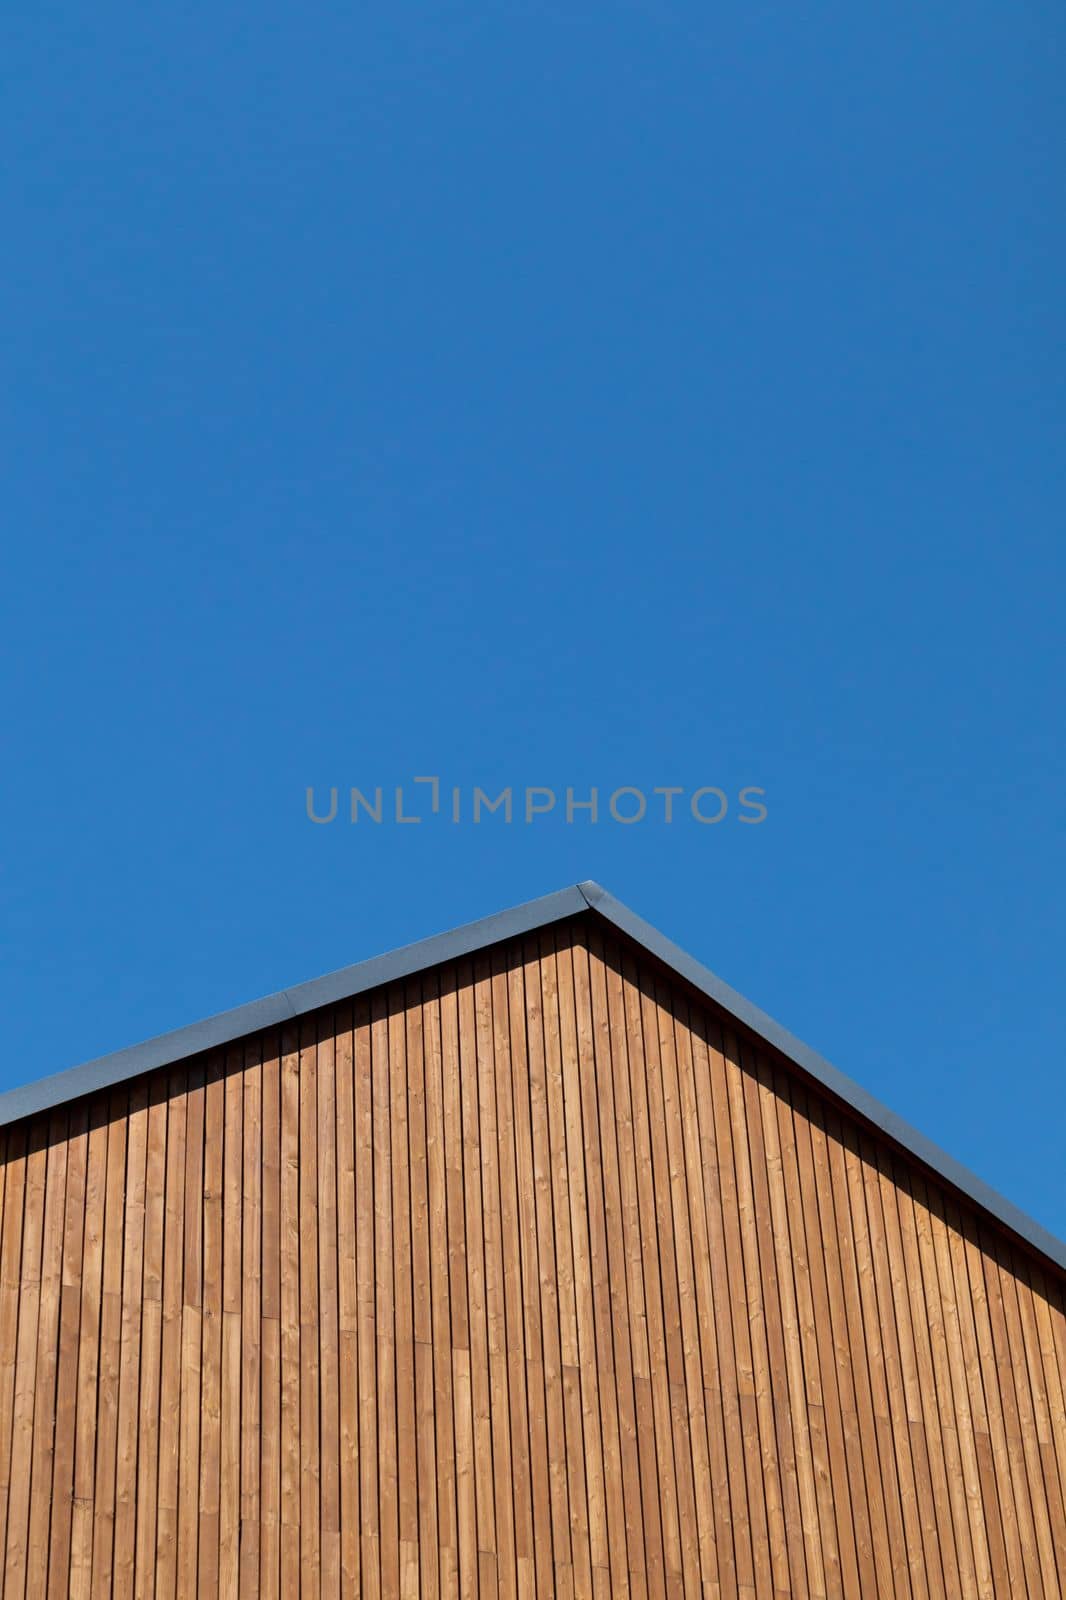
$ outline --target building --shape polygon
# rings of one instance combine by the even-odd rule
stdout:
[[[0,1533],[4,1597],[381,1596],[735,1597],[1059,1596],[1066,1592],[1066,1249],[595,886],[588,883],[5,1095],[0,1101]]]

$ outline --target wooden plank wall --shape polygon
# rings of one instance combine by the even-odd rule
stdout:
[[[618,948],[581,920],[541,934],[6,1130],[0,1167],[0,1539],[4,1598],[192,1597],[623,1597],[1059,1597],[1066,1591],[1066,1327],[1062,1283],[941,1190]]]

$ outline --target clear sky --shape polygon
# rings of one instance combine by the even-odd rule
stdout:
[[[0,605],[6,750],[2,801],[5,1085],[18,1083],[584,877],[594,877],[1055,1232],[1065,1234],[1063,1020],[1064,401],[1063,14],[1058,4],[614,4],[130,6],[29,10],[7,22],[3,97],[5,570]],[[446,789],[553,787],[560,803],[545,817],[349,823],[348,790],[406,785],[408,811],[429,807],[413,776],[438,775]],[[644,822],[613,822],[605,802],[622,785],[652,798]],[[306,786],[340,788],[339,819],[317,827],[304,813]],[[711,785],[731,800],[721,824],[694,821],[687,796]],[[766,789],[766,821],[742,825],[735,798],[745,784]],[[598,786],[601,820],[563,811]],[[685,789],[669,825],[655,786]]]

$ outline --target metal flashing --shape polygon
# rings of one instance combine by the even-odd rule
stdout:
[[[0,1127],[281,1023],[573,916],[591,913],[605,921],[809,1076],[847,1107],[1040,1254],[1066,1272],[1066,1245],[950,1156],[595,883],[587,881],[356,964],[0,1094]]]
[[[125,1048],[0,1094],[0,1127],[28,1116],[228,1043],[421,971],[586,911],[587,901],[575,885],[556,892],[355,964]]]
[[[591,879],[578,885],[590,909],[660,961],[747,1029],[774,1048],[871,1125],[1043,1255],[1066,1272],[1066,1245],[860,1086],[622,904]]]

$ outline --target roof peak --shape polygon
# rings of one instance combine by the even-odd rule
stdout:
[[[162,1067],[441,964],[589,911],[615,928],[746,1030],[767,1044],[854,1113],[1060,1269],[1066,1272],[1066,1245],[938,1147],[615,898],[595,880],[585,880],[555,892],[317,978],[0,1094],[0,1126]]]

